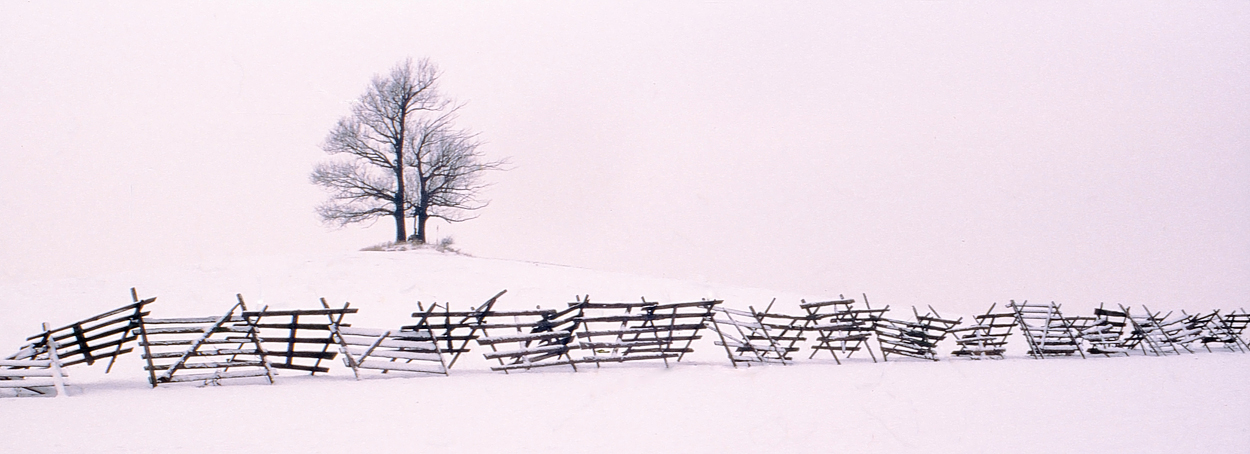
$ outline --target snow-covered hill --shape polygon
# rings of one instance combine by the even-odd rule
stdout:
[[[706,337],[689,360],[666,370],[662,364],[608,365],[575,373],[562,368],[506,375],[490,372],[480,354],[470,352],[448,377],[370,378],[356,382],[344,367],[315,377],[284,371],[275,385],[237,384],[203,388],[188,384],[148,389],[138,355],[124,356],[109,376],[99,366],[70,368],[73,397],[64,399],[0,399],[0,452],[367,452],[384,451],[485,452],[901,452],[1245,452],[1250,449],[1250,397],[1243,391],[1250,355],[1225,352],[1156,357],[1027,360],[1017,338],[1006,361],[979,361],[945,358],[940,362],[851,360],[840,366],[824,361],[734,370]],[[466,309],[507,288],[500,309],[559,308],[579,294],[600,301],[724,299],[731,308],[762,307],[777,297],[777,307],[796,313],[799,298],[818,299],[837,295],[800,295],[708,283],[688,282],[533,263],[475,258],[423,250],[299,257],[267,257],[83,279],[0,285],[0,348],[15,349],[43,322],[64,323],[128,303],[130,287],[159,300],[149,308],[159,317],[215,315],[228,310],[238,292],[252,304],[281,308],[313,308],[322,296],[335,305],[347,301],[360,310],[351,321],[358,326],[392,327],[405,323],[418,302],[444,302]],[[968,302],[965,307],[938,307],[946,316],[967,317],[983,311],[989,302]],[[873,301],[909,309],[911,302]]]

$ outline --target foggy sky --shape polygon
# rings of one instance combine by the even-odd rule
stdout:
[[[488,175],[490,205],[474,222],[431,225],[433,237],[452,236],[461,248],[477,256],[517,259],[826,295],[863,292],[899,304],[1022,299],[1088,304],[1186,301],[1198,307],[1250,307],[1250,6],[1240,2],[905,3],[869,4],[639,3],[614,7],[576,3],[398,4],[217,4],[54,5],[0,2],[0,280],[7,282],[96,275],[117,270],[187,265],[222,257],[354,250],[393,238],[393,223],[336,230],[321,225],[312,209],[327,195],[307,182],[323,139],[372,77],[408,57],[429,57],[443,69],[442,91],[465,103],[458,124],[481,133],[489,157],[512,159],[513,170]]]

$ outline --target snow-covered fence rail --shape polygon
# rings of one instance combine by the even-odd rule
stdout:
[[[576,361],[595,364],[644,360],[661,360],[668,366],[670,359],[680,362],[686,353],[692,352],[692,342],[701,338],[700,332],[713,317],[713,309],[723,301],[713,300],[662,304],[643,300],[637,303],[593,303],[586,299],[570,304],[570,308],[577,307],[594,313],[579,317],[584,330],[577,333],[580,348],[589,354]]]
[[[369,329],[335,325],[330,326],[332,336],[339,345],[346,365],[352,369],[354,375],[359,379],[361,368],[384,372],[397,371],[448,375],[448,370],[437,341],[429,330],[421,331]]]
[[[63,364],[58,354],[58,345],[47,323],[43,323],[44,333],[49,335],[35,343],[31,347],[0,361],[0,389],[8,389],[18,395],[23,391],[39,395],[48,395],[50,387],[58,397],[66,395],[64,380],[66,376],[62,370]]]
[[[156,388],[158,384],[197,381],[216,383],[220,380],[256,377],[265,377],[269,383],[273,383],[273,373],[268,363],[256,328],[241,314],[247,309],[241,297],[224,315],[212,317],[144,319],[140,331],[150,386]]]
[[[1126,312],[1107,309],[1101,307],[1094,309],[1094,316],[1088,319],[1084,317],[1075,317],[1075,326],[1081,339],[1090,344],[1086,351],[1091,354],[1100,354],[1107,356],[1122,354],[1129,356],[1132,346],[1124,336],[1124,331],[1128,323],[1128,316]]]

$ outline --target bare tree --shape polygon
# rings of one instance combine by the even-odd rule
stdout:
[[[407,196],[404,160],[412,131],[421,119],[421,113],[446,111],[450,103],[440,97],[436,90],[438,69],[425,58],[415,63],[410,59],[394,67],[388,77],[375,76],[367,91],[352,105],[352,114],[339,120],[321,147],[330,155],[343,155],[347,158],[318,163],[311,176],[312,182],[329,190],[332,197],[316,209],[324,221],[341,225],[392,216],[396,225],[396,242],[404,241],[406,237]]]
[[[506,160],[487,160],[479,150],[480,143],[475,134],[462,130],[453,129],[450,125],[451,114],[426,124],[421,141],[410,148],[414,155],[406,164],[410,166],[409,201],[409,212],[414,221],[414,233],[410,240],[417,243],[426,243],[426,224],[429,219],[436,218],[449,222],[460,222],[477,217],[472,212],[485,207],[487,202],[477,200],[477,194],[487,185],[479,179],[483,172],[489,170],[500,170],[506,164]]]
[[[482,186],[479,175],[482,171],[500,168],[504,161],[485,161],[478,149],[479,143],[474,134],[453,128],[451,124],[458,106],[437,93],[438,68],[426,59],[415,62],[407,60],[392,69],[389,77],[375,76],[367,91],[352,105],[352,114],[340,120],[322,145],[326,152],[339,158],[317,164],[311,176],[312,182],[329,190],[332,197],[316,209],[324,221],[340,225],[392,217],[396,226],[396,243],[407,240],[405,221],[410,215],[415,220],[412,241],[425,243],[425,222],[432,217],[457,222],[473,218],[468,213],[486,206],[475,199]]]

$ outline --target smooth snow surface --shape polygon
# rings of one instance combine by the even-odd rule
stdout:
[[[490,372],[479,347],[462,358],[449,376],[388,377],[372,374],[358,382],[336,359],[331,373],[314,377],[282,370],[276,384],[228,380],[223,386],[169,385],[149,390],[137,353],[123,357],[108,376],[101,365],[70,367],[71,398],[0,398],[0,453],[72,452],[303,453],[314,452],[976,452],[1246,452],[1250,447],[1250,398],[1244,391],[1250,355],[1219,350],[1181,356],[1035,360],[1023,358],[1023,340],[1013,336],[1006,361],[975,361],[945,357],[953,347],[949,340],[941,347],[942,362],[902,360],[879,363],[857,357],[840,366],[821,359],[791,365],[733,369],[705,332],[692,357],[666,370],[661,363],[641,363],[501,374]],[[484,259],[417,251],[296,258],[269,257],[180,269],[129,273],[97,278],[0,286],[0,307],[10,316],[0,321],[0,347],[14,351],[42,320],[58,325],[127,303],[129,286],[137,286],[141,296],[157,296],[152,316],[203,316],[225,312],[238,292],[254,304],[279,308],[316,307],[322,295],[333,304],[349,301],[361,311],[349,322],[360,328],[391,328],[406,323],[417,302],[446,302],[465,309],[506,288],[499,308],[561,307],[579,293],[598,301],[724,299],[730,308],[761,307],[777,296],[779,308],[797,312],[798,297],[815,299],[837,295],[798,295],[521,262]],[[974,302],[965,307],[937,307],[945,315],[966,318],[985,309],[989,302]],[[910,311],[910,302],[873,302]],[[1087,313],[1092,305],[1069,303],[1074,310]]]

